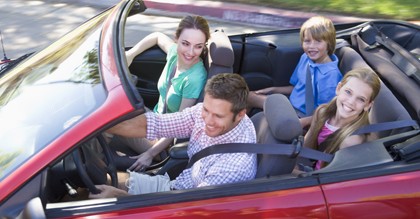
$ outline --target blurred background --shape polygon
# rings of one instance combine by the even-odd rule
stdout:
[[[369,19],[396,19],[414,22],[420,25],[420,0],[414,0],[273,0],[222,0],[218,1],[208,0],[144,0],[148,6],[155,6],[147,10],[148,15],[156,15],[156,17],[150,16],[139,19],[138,24],[129,29],[133,32],[141,33],[145,30],[155,30],[172,33],[178,21],[170,18],[178,18],[183,15],[175,12],[200,14],[211,20],[213,27],[226,27],[230,34],[237,34],[246,32],[267,31],[282,28],[292,28],[299,27],[307,18],[316,14],[327,14],[335,23],[350,22],[356,22]],[[0,0],[0,29],[4,45],[0,50],[3,54],[3,48],[7,53],[7,58],[14,59],[24,54],[36,51],[46,46],[87,20],[109,7],[119,2],[119,0]],[[166,18],[157,18],[161,14]],[[1,54],[0,61],[5,55]],[[168,25],[155,25],[164,23]]]
[[[257,5],[262,6],[266,6],[286,9],[313,12],[326,12],[338,14],[376,18],[398,19],[410,21],[420,21],[420,0],[225,0],[225,2],[232,2]]]

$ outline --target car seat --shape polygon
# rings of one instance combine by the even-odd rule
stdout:
[[[204,62],[205,66],[207,70],[207,79],[209,79],[213,76],[217,74],[224,73],[233,73],[234,55],[233,49],[229,38],[222,29],[218,29],[211,33],[211,36],[208,42],[208,54]],[[197,102],[202,102],[204,97],[204,89],[203,89]]]
[[[281,94],[274,94],[269,96],[268,96],[264,104],[264,110],[251,117],[251,119],[255,127],[257,136],[257,143],[272,144],[289,144],[302,135],[303,131],[297,115],[295,111],[287,97]],[[263,177],[267,177],[291,173],[296,165],[296,158],[292,158],[289,156],[284,155],[262,154],[258,154],[258,166],[256,178]]]
[[[413,118],[418,120],[420,117],[420,102],[418,96],[420,88],[420,62],[415,55],[419,47],[417,42],[420,38],[420,31],[403,25],[396,25],[392,27],[380,26],[372,22],[361,29],[360,33],[351,35],[354,48],[359,52],[370,66],[379,74],[384,81],[403,104]]]

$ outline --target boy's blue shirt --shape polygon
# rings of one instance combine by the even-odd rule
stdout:
[[[331,62],[319,64],[315,63],[304,53],[301,57],[291,77],[289,82],[294,86],[293,90],[290,96],[290,101],[294,108],[300,111],[306,115],[305,100],[305,93],[306,75],[307,67],[309,64],[312,77],[313,86],[314,90],[314,97],[315,99],[314,104],[315,108],[322,104],[327,103],[332,100],[335,95],[337,85],[341,80],[343,76],[338,67],[338,57],[334,54],[330,56]]]

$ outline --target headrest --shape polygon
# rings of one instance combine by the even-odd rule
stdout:
[[[268,96],[264,104],[264,113],[266,117],[270,130],[273,136],[277,139],[281,141],[289,141],[297,137],[302,134],[302,128],[298,117],[295,110],[291,104],[287,97],[281,94],[273,94]]]
[[[230,41],[228,37],[223,31],[224,30],[216,30],[215,32],[211,33],[211,36],[209,42],[209,52],[212,63],[215,64],[223,66],[229,67],[233,66],[234,60],[234,56],[232,46]]]

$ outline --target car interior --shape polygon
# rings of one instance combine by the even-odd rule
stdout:
[[[299,37],[297,31],[282,31],[281,34],[265,33],[231,36],[226,36],[222,30],[216,30],[212,35],[208,47],[209,52],[207,60],[205,62],[209,72],[209,77],[222,72],[234,72],[243,76],[249,85],[250,90],[254,90],[270,86],[277,86],[288,85],[288,81],[300,56],[303,51],[300,46]],[[383,83],[380,92],[370,112],[370,118],[372,123],[380,123],[401,120],[411,120],[412,118],[410,114],[385,83]],[[351,38],[351,34],[343,33],[338,40],[338,45],[335,53],[339,59],[339,68],[343,74],[354,68],[361,67],[372,68],[352,45]],[[266,103],[271,107],[267,107],[267,112],[253,112],[256,114],[251,116],[258,131],[260,127],[265,126],[264,131],[259,131],[259,143],[274,141],[290,143],[299,136],[302,130],[296,129],[294,134],[284,139],[279,139],[275,136],[265,136],[274,131],[267,132],[267,127],[280,127],[282,123],[278,120],[280,124],[274,125],[269,123],[278,119],[271,119],[275,115],[266,113],[278,111],[279,105]],[[168,153],[171,158],[170,165],[174,165],[175,160],[180,169],[170,174],[172,178],[177,175],[182,168],[187,162],[186,148],[187,142],[184,142],[171,148]],[[144,77],[141,71],[137,72],[138,66],[144,65],[146,57],[152,58],[154,56],[145,54],[136,58],[134,65],[130,66],[131,73],[137,74],[140,79],[138,86],[139,92],[143,95],[144,89],[154,86],[149,82],[144,82]],[[411,127],[403,127],[405,128],[386,130],[372,134],[372,140],[404,132],[413,128]],[[290,167],[295,165],[296,159],[291,159],[284,163],[290,163]],[[291,168],[284,168],[284,170],[277,170],[281,173],[291,172]],[[260,155],[258,159],[262,160],[273,155]],[[151,54],[158,54],[158,48],[148,52]],[[161,169],[169,172],[169,167],[165,166]],[[263,120],[268,121],[268,125],[261,122]],[[287,114],[289,119],[293,118],[291,114]],[[387,105],[387,111],[381,110]],[[286,124],[294,124],[290,120]],[[145,92],[147,99],[147,94],[153,93],[151,92]],[[268,117],[269,119],[262,119],[261,117]],[[266,173],[265,175],[274,175],[271,173]],[[155,173],[161,174],[162,170]],[[141,86],[146,83],[148,86]],[[283,128],[282,132],[286,132]]]
[[[222,30],[216,30],[212,34],[208,47],[209,52],[208,57],[205,61],[209,74],[209,78],[215,74],[223,72],[237,73],[243,76],[251,90],[259,89],[270,86],[277,86],[288,85],[288,81],[303,50],[301,49],[298,32],[285,30],[278,34],[274,32],[249,34],[243,35],[226,36]],[[272,100],[267,102],[266,108],[262,111],[254,111],[250,116],[256,128],[258,137],[258,143],[291,143],[303,134],[303,130],[297,125],[298,120],[294,112],[286,110],[289,104],[286,97],[279,97],[274,94]],[[381,90],[372,108],[369,116],[372,123],[381,123],[402,120],[413,120],[411,115],[388,87],[386,83],[382,83]],[[372,68],[352,45],[352,35],[347,32],[342,33],[338,32],[337,48],[335,53],[339,59],[339,68],[343,74],[354,68],[363,67]],[[168,172],[172,179],[180,173],[188,162],[188,157],[186,153],[186,149],[188,142],[184,140],[180,143],[174,145],[168,151],[166,159],[162,162],[149,168],[152,174],[161,174]],[[259,154],[259,164],[258,177],[290,174],[298,161],[298,159],[280,155]],[[402,133],[414,128],[409,126],[372,133],[370,141]],[[137,71],[146,59],[154,56],[144,54],[137,57],[130,68],[131,72],[141,78],[147,78]],[[377,153],[378,157],[369,159],[363,156],[359,159],[362,165],[369,165],[372,160],[378,159],[382,162],[388,162],[392,160],[385,147],[383,153]],[[147,82],[148,86],[141,86],[146,82],[139,82],[138,89],[142,96],[145,88],[151,87],[151,83]],[[337,155],[332,163],[328,166],[333,169],[333,163],[344,163]],[[154,48],[149,54],[157,54]],[[283,114],[279,113],[279,108],[284,109]],[[289,124],[286,129],[283,124]],[[388,110],[381,110],[386,106]],[[382,156],[385,152],[389,156]],[[146,95],[152,93],[146,91]],[[277,135],[283,133],[283,137]],[[283,165],[273,165],[279,163]]]
[[[208,46],[208,56],[205,62],[209,72],[209,77],[219,73],[237,73],[243,76],[252,90],[270,86],[277,86],[286,85],[302,52],[297,31],[287,30],[275,32],[228,36],[221,29],[212,33]],[[400,162],[406,165],[407,160],[418,161],[420,157],[416,152],[419,129],[418,125],[411,125],[400,128],[391,128],[387,130],[375,133],[369,142],[340,150],[334,154],[331,162],[328,166],[316,171],[304,168],[296,174],[295,167],[305,167],[308,159],[299,157],[304,154],[278,154],[262,153],[258,155],[258,169],[255,181],[277,179],[296,179],[308,177],[318,174],[330,174],[362,168],[373,167],[377,165],[391,165],[396,162]],[[134,154],[114,138],[108,143],[101,134],[91,140],[95,142],[94,146],[88,142],[82,145],[81,149],[64,158],[49,170],[48,187],[53,188],[45,195],[50,203],[87,199],[87,194],[75,198],[70,195],[73,188],[91,187],[95,184],[102,183],[111,183],[106,176],[111,175],[112,186],[116,184],[117,176],[117,171],[125,171],[134,161],[126,157],[123,158],[115,154],[116,149],[128,155]],[[267,145],[274,148],[283,145],[297,146],[302,140],[303,130],[300,125],[297,115],[285,95],[272,95],[267,100],[263,110],[250,115],[256,129],[258,143]],[[151,107],[156,103],[158,96],[156,85],[159,74],[152,74],[156,72],[161,72],[165,63],[165,54],[158,47],[154,47],[135,58],[130,68],[130,72],[138,78],[136,86],[144,101],[146,106]],[[370,112],[371,123],[412,120],[411,115],[384,82],[379,94]],[[176,178],[189,162],[187,152],[188,140],[178,139],[146,172],[151,175],[168,173],[171,179]],[[339,58],[339,68],[344,74],[351,69],[359,67],[371,67],[351,44],[351,34],[338,32],[340,45],[336,50],[336,54]],[[62,186],[52,186],[58,184]]]
[[[339,69],[344,74],[354,68],[370,68],[377,72],[382,81],[380,91],[369,113],[369,118],[373,128],[367,130],[370,134],[367,142],[342,149],[333,154],[325,154],[331,160],[327,166],[317,170],[308,167],[308,162],[317,158],[319,152],[304,147],[303,136],[305,131],[301,126],[295,111],[285,95],[275,94],[269,96],[262,110],[252,110],[249,115],[256,129],[258,146],[265,149],[258,152],[258,163],[256,179],[231,185],[217,185],[193,189],[186,191],[172,191],[135,197],[127,197],[120,199],[88,200],[89,191],[98,192],[94,185],[106,184],[118,187],[118,174],[124,172],[135,160],[128,157],[137,154],[115,138],[108,136],[100,130],[92,134],[77,145],[75,150],[58,158],[55,162],[31,179],[16,192],[11,197],[2,207],[6,211],[13,212],[16,206],[27,205],[20,217],[45,218],[44,209],[47,209],[49,218],[81,215],[103,210],[120,210],[122,205],[127,209],[187,201],[260,193],[307,186],[318,186],[322,184],[410,171],[419,169],[420,159],[420,129],[418,124],[420,116],[420,103],[417,96],[420,87],[420,83],[416,78],[420,73],[410,69],[411,74],[407,75],[398,66],[399,61],[389,62],[394,56],[393,52],[378,43],[376,38],[372,39],[371,31],[373,26],[382,32],[415,57],[419,57],[420,51],[416,43],[420,41],[420,30],[398,23],[389,24],[380,22],[337,25],[337,45],[335,53],[339,59]],[[208,72],[208,78],[220,73],[240,74],[245,80],[251,91],[271,86],[286,86],[303,52],[299,38],[299,32],[293,29],[234,35],[229,36],[220,28],[212,33],[207,45],[208,53],[204,62]],[[166,54],[156,46],[137,56],[129,67],[130,75],[146,107],[151,108],[157,103],[159,97],[157,83],[166,62]],[[151,175],[162,175],[166,173],[174,180],[191,162],[187,154],[188,139],[176,139],[171,147],[162,153],[145,172]],[[291,150],[278,152],[279,147],[287,147]],[[27,197],[36,197],[26,204]],[[197,101],[203,101],[203,93]],[[381,129],[376,129],[375,124],[380,125]],[[117,151],[126,155],[117,155]],[[126,45],[126,49],[133,45]]]

